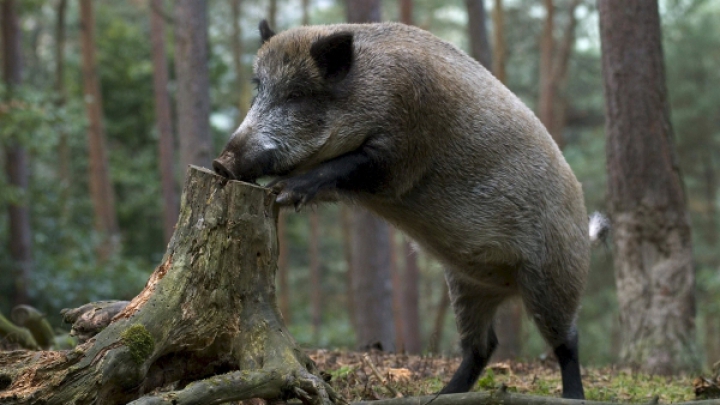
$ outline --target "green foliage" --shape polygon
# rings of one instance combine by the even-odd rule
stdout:
[[[487,369],[481,376],[478,380],[476,386],[487,391],[496,387],[495,375],[492,369]]]

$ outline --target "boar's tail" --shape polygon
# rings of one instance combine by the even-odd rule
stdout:
[[[607,217],[599,212],[595,212],[590,215],[589,220],[589,237],[592,245],[595,246],[602,242],[605,243],[607,240],[611,226],[610,221]]]

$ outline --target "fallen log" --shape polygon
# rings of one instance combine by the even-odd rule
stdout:
[[[24,351],[0,352],[0,404],[89,404],[106,405],[127,404],[213,404],[258,397],[270,400],[296,397],[306,403],[327,404],[341,401],[318,373],[313,362],[299,350],[286,328],[276,305],[274,280],[278,250],[276,233],[277,207],[274,203],[275,196],[267,189],[244,183],[229,181],[201,168],[190,167],[184,189],[179,220],[162,262],[154,271],[142,292],[113,317],[104,329],[84,343],[69,351]]]

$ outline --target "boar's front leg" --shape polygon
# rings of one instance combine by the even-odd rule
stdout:
[[[345,154],[322,163],[316,167],[300,175],[279,179],[273,182],[269,186],[279,193],[275,201],[281,205],[294,205],[296,210],[300,210],[303,206],[315,198],[319,193],[328,194],[335,191],[356,192],[375,192],[384,181],[386,170],[382,169],[379,159],[365,146],[355,151]]]

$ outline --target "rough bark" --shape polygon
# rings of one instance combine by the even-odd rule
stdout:
[[[470,43],[470,54],[486,68],[489,70],[492,69],[492,54],[486,26],[486,13],[484,4],[484,0],[465,0],[468,17],[468,31]]]
[[[91,338],[96,335],[111,323],[114,317],[123,310],[131,302],[127,301],[101,301],[86,304],[74,309],[63,309],[61,312],[64,322],[72,324],[70,335],[76,337],[79,343],[84,343]]]
[[[82,60],[83,68],[83,86],[85,106],[88,123],[88,137],[90,192],[93,203],[95,231],[101,236],[101,241],[98,246],[98,257],[101,262],[107,260],[114,252],[116,248],[118,235],[118,227],[115,206],[115,197],[109,173],[105,130],[103,122],[102,109],[102,102],[95,50],[95,23],[92,0],[80,0]]]
[[[691,236],[684,187],[678,163],[669,115],[658,8],[656,1],[628,2],[620,0],[598,1],[600,23],[606,116],[608,188],[609,202],[613,223],[614,263],[623,336],[621,354],[623,361],[649,372],[665,374],[696,368],[698,364],[695,345],[695,291]]]
[[[153,84],[155,103],[156,124],[159,134],[158,149],[159,159],[158,159],[162,193],[163,209],[163,227],[165,244],[169,241],[173,233],[178,214],[178,201],[174,171],[174,143],[169,92],[167,88],[168,84],[168,70],[165,46],[165,24],[164,17],[160,12],[163,8],[163,0],[152,0],[150,10],[153,75]]]
[[[180,159],[182,171],[192,164],[210,168],[213,153],[211,133],[209,120],[210,112],[210,90],[208,65],[207,4],[206,0],[178,0],[174,2],[175,12],[175,67],[177,86],[176,98],[178,123],[177,127],[180,149]]]
[[[12,265],[11,273],[13,278],[12,302],[16,305],[28,303],[28,283],[32,277],[32,243],[29,211],[25,203],[8,203],[9,238],[9,248]],[[3,80],[8,92],[8,97],[12,98],[14,93],[21,84],[22,78],[21,33],[15,0],[3,0],[2,5],[2,32]],[[8,184],[25,193],[28,187],[28,158],[24,147],[16,139],[10,139],[5,149],[5,169],[7,176]]]
[[[314,364],[299,351],[284,325],[275,302],[274,276],[277,265],[277,248],[275,195],[266,189],[239,182],[230,182],[204,169],[192,168],[188,172],[178,225],[161,264],[154,271],[142,292],[119,313],[105,329],[84,344],[70,351],[36,352],[0,352],[0,403],[27,404],[125,404],[151,392],[151,396],[138,399],[132,404],[205,404],[259,397],[270,400],[300,396],[315,404],[328,403],[337,398],[315,371]],[[172,392],[153,391],[164,387],[177,390]]]

